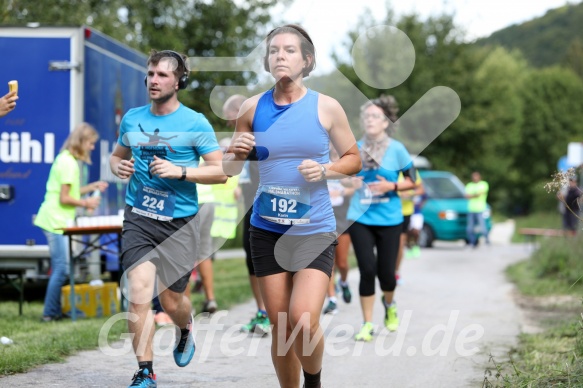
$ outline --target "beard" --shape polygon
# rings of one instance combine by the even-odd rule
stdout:
[[[162,104],[167,102],[168,101],[175,95],[176,91],[175,92],[174,90],[170,92],[165,94],[160,94],[160,96],[156,98],[152,98],[151,100],[156,103],[158,104]]]

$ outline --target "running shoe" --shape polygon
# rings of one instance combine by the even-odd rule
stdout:
[[[385,306],[385,321],[384,319],[385,326],[388,330],[392,332],[397,330],[399,325],[399,319],[397,315],[397,309],[396,304],[393,303],[390,307],[387,307],[385,303],[384,298],[382,298],[383,305]]]
[[[338,310],[337,305],[335,302],[331,301],[330,300],[328,304],[326,307],[323,311],[323,314],[330,314],[334,315],[337,314]]]
[[[260,314],[258,311],[257,315],[252,318],[249,323],[242,326],[240,330],[242,332],[253,332],[257,323],[258,317]]]
[[[157,388],[156,377],[154,374],[150,373],[146,367],[145,369],[141,369],[136,372],[135,373],[132,379],[132,383],[129,386],[129,388],[133,387],[150,388]]]
[[[352,295],[349,287],[347,283],[346,285],[341,285],[342,292],[342,296],[345,303],[350,303]]]
[[[415,257],[414,255],[413,248],[409,248],[411,249],[405,249],[404,256],[407,259],[411,259]]]
[[[356,341],[360,341],[369,342],[372,340],[374,332],[374,328],[372,323],[370,322],[365,322],[362,326],[359,332],[359,333],[356,334],[355,339]]]
[[[412,258],[416,258],[420,257],[421,251],[419,246],[413,246],[411,249],[412,254]]]
[[[213,314],[217,310],[218,306],[215,300],[208,300],[203,303],[202,312],[205,313]]]
[[[202,293],[203,291],[202,284],[202,280],[198,277],[197,277],[192,286],[192,290],[191,288],[192,293]]]
[[[269,318],[265,315],[259,312],[256,318],[256,324],[254,328],[253,332],[261,335],[265,335],[271,332],[271,326]]]
[[[181,333],[180,329],[177,329],[177,335],[176,339],[177,345],[173,352],[175,363],[180,367],[184,367],[188,365],[192,359],[194,355],[196,346],[194,337],[193,328],[193,317],[191,314],[191,319],[187,327],[189,331],[187,335],[183,337]]]
[[[251,319],[249,323],[241,327],[240,331],[245,332],[255,332],[259,334],[266,334],[271,331],[271,327],[269,319],[266,315],[260,312],[257,312],[256,316]]]
[[[157,326],[163,326],[174,323],[170,317],[167,313],[163,312],[159,312],[154,315],[154,320]]]

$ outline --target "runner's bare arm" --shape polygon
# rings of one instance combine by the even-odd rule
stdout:
[[[227,182],[227,177],[222,170],[222,159],[223,155],[222,151],[218,150],[202,155],[204,163],[196,167],[188,167],[176,165],[169,161],[155,156],[149,167],[151,173],[161,178],[172,179],[181,179],[184,173],[184,180],[195,183],[214,184],[219,184]]]
[[[238,175],[242,171],[243,165],[249,154],[255,145],[255,138],[252,133],[252,122],[257,104],[260,94],[250,98],[243,103],[240,109],[236,125],[235,133],[227,152],[224,156],[222,163],[224,172],[228,176]]]
[[[362,164],[358,147],[346,115],[341,105],[334,99],[328,96],[320,94],[318,106],[319,117],[322,124],[329,132],[330,139],[337,152],[340,157],[336,162],[330,163],[325,166],[327,170],[326,179],[338,179],[353,175],[359,172],[362,168]]]
[[[218,184],[225,183],[228,178],[223,171],[222,165],[223,151],[218,150],[202,155],[205,164],[196,168],[188,168],[186,180],[197,183],[212,184]]]
[[[130,159],[132,155],[131,148],[117,144],[110,158],[110,168],[113,174],[122,179],[127,179],[135,172],[133,159]]]

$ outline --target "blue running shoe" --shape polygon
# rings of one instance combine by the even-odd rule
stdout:
[[[150,373],[148,369],[145,369],[141,369],[136,372],[133,377],[132,382],[128,388],[134,387],[149,388],[157,388],[156,377],[154,374]]]
[[[323,311],[323,314],[329,314],[334,315],[338,313],[338,309],[336,303],[332,301],[329,301],[328,305],[326,307]]]
[[[341,285],[342,292],[342,296],[345,303],[350,303],[351,301],[352,296],[351,291],[348,285],[348,284],[344,285]]]
[[[190,331],[186,337],[182,337],[179,329],[177,339],[177,345],[173,352],[175,363],[180,367],[184,367],[188,365],[192,359],[194,355],[196,346],[195,343],[193,329],[193,317],[191,314],[191,319],[186,328]]]

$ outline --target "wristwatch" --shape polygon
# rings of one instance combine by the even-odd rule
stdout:
[[[187,170],[185,166],[181,166],[182,170],[182,174],[180,178],[177,180],[184,181],[186,178]]]
[[[326,171],[327,171],[325,166],[322,164],[320,164],[321,172],[321,176],[320,181],[324,180],[326,176]]]

